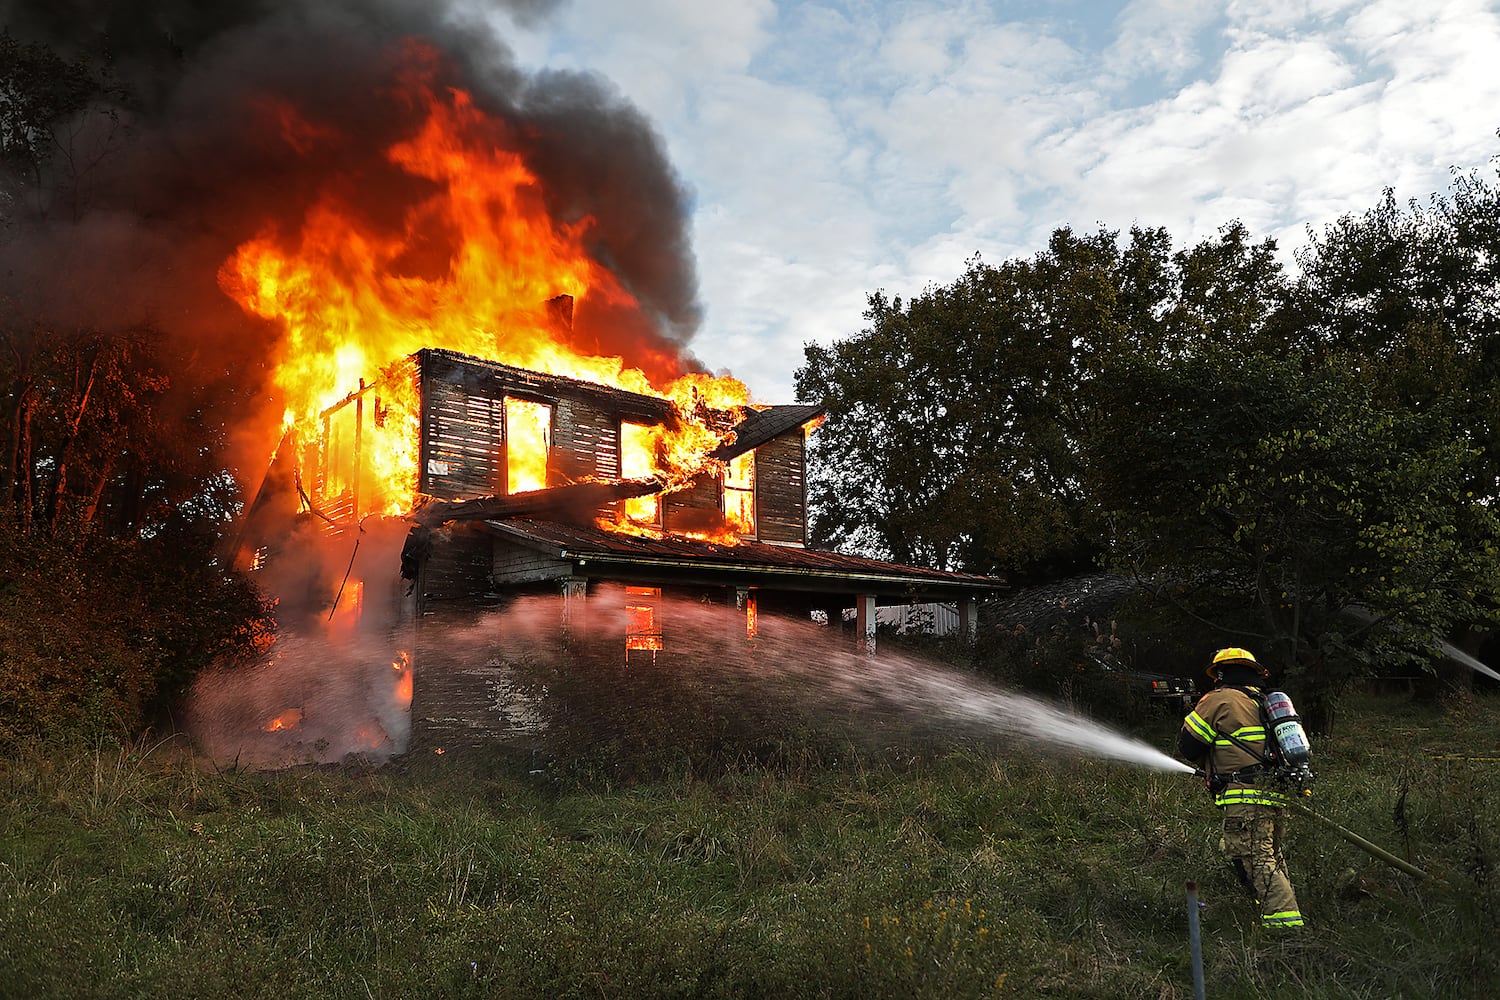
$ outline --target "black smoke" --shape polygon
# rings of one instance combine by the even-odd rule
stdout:
[[[685,348],[701,318],[687,226],[688,197],[649,121],[601,77],[574,73],[525,74],[500,35],[506,24],[544,18],[558,5],[550,0],[127,0],[0,0],[0,27],[21,44],[43,46],[96,81],[91,102],[51,122],[54,141],[44,162],[6,163],[0,176],[0,301],[13,324],[37,321],[107,330],[147,326],[163,331],[176,348],[178,380],[250,409],[275,407],[262,388],[277,330],[244,314],[220,289],[216,272],[237,246],[270,225],[290,231],[329,182],[360,195],[351,208],[373,225],[396,225],[425,182],[393,167],[383,152],[410,130],[418,110],[398,99],[395,83],[416,59],[432,54],[438,84],[468,91],[482,110],[508,124],[516,146],[542,181],[555,219],[594,218],[592,251],[639,301],[642,312],[628,316],[579,312],[575,317],[577,348],[644,360],[648,375],[670,376],[662,367],[700,368]],[[271,121],[290,106],[306,129],[303,143]],[[445,250],[438,245],[430,258],[410,261],[413,269],[441,268]]]

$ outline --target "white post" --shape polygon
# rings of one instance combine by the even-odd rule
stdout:
[[[962,598],[958,598],[958,608],[960,633],[966,642],[973,643],[977,640],[978,624],[978,614],[977,601],[974,597]]]
[[[862,594],[856,596],[856,629],[861,652],[867,656],[874,656],[876,649],[876,599],[874,595]]]
[[[562,622],[565,629],[572,624],[577,624],[583,613],[587,592],[587,578],[568,577],[563,579],[561,583],[563,601],[562,612]]]

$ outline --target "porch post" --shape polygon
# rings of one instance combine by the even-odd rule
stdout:
[[[874,595],[860,594],[855,596],[856,610],[856,631],[861,653],[867,656],[874,656],[876,649],[876,599]]]
[[[958,598],[959,630],[965,642],[973,643],[977,640],[978,622],[977,598],[970,596]]]
[[[562,598],[562,624],[565,630],[572,626],[581,625],[586,604],[587,588],[587,578],[577,577],[568,577],[561,580]]]

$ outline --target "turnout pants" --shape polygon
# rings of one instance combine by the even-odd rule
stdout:
[[[1224,805],[1221,850],[1242,884],[1260,906],[1262,928],[1291,928],[1304,926],[1304,921],[1290,882],[1282,845],[1286,822],[1286,809],[1282,807],[1247,803]]]

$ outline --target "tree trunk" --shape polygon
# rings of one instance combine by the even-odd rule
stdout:
[[[93,487],[80,510],[79,517],[79,526],[84,531],[91,530],[104,491],[107,485],[115,464],[115,458],[113,452],[104,462],[97,473]]]
[[[100,349],[96,348],[73,415],[69,421],[66,436],[59,450],[58,469],[48,498],[46,514],[50,532],[56,534],[62,512],[69,469],[83,419],[87,412],[97,374]]]
[[[11,493],[18,517],[18,523],[23,534],[31,530],[33,508],[32,431],[32,420],[36,407],[35,395],[32,385],[26,385],[23,389],[17,405],[13,452],[15,462]]]

